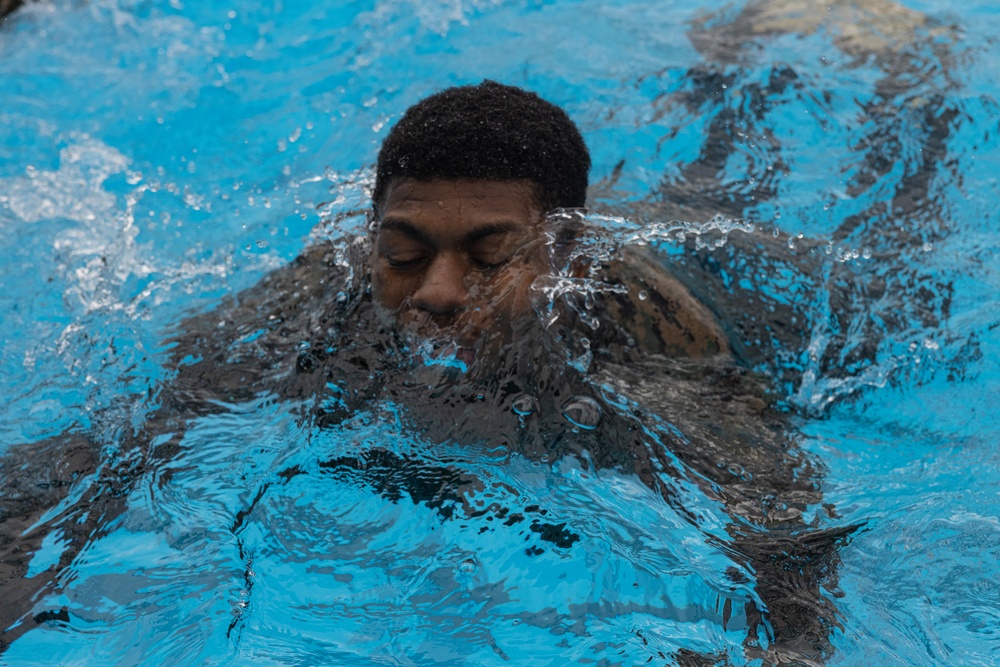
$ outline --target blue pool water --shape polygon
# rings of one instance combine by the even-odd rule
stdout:
[[[833,2],[826,11],[794,1],[754,3],[579,0],[392,0],[351,3],[262,0],[228,3],[185,0],[58,0],[27,5],[0,27],[0,275],[0,453],[14,457],[24,446],[70,431],[92,433],[108,461],[127,454],[121,443],[155,408],[155,390],[171,377],[168,340],[191,314],[206,312],[290,261],[310,243],[360,233],[371,166],[386,130],[409,105],[441,87],[493,78],[532,89],[565,108],[583,130],[594,157],[595,206],[614,235],[643,233],[675,263],[689,251],[671,236],[648,233],[679,218],[702,232],[714,215],[752,221],[771,239],[774,262],[735,270],[723,290],[792,306],[807,324],[805,352],[755,356],[804,452],[822,467],[822,504],[810,507],[822,527],[858,525],[822,598],[838,609],[826,662],[832,665],[994,665],[1000,662],[1000,400],[999,83],[1000,15],[992,2]],[[176,455],[139,475],[82,550],[61,570],[73,508],[95,479],[79,478],[60,505],[37,521],[53,528],[30,559],[29,575],[59,574],[34,602],[32,624],[0,657],[0,664],[352,664],[451,665],[671,664],[682,649],[755,665],[740,604],[758,596],[751,582],[733,582],[725,528],[734,520],[697,483],[677,481],[673,491],[690,516],[626,471],[595,468],[573,456],[544,459],[512,455],[501,446],[440,442],[417,428],[403,407],[384,401],[324,430],[300,419],[300,405],[263,394],[189,420]],[[452,497],[420,499],[325,464],[379,448],[463,478]],[[791,274],[776,251],[812,247],[813,274]]]

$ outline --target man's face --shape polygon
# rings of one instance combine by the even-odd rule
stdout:
[[[531,313],[530,285],[548,266],[542,211],[536,202],[534,185],[528,181],[434,180],[397,179],[389,187],[374,241],[372,263],[372,291],[377,302],[394,313],[403,328],[429,341],[437,354],[448,353],[469,364],[488,333],[491,339],[505,338],[514,321]]]

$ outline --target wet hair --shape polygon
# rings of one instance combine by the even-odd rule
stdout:
[[[543,210],[584,207],[591,161],[587,147],[577,127],[562,109],[523,89],[487,80],[477,85],[449,88],[428,97],[409,108],[385,139],[378,156],[375,186],[372,197],[375,214],[380,215],[389,186],[394,179],[409,178],[426,181],[440,179],[471,179],[497,181],[528,180],[537,186],[538,203]]]

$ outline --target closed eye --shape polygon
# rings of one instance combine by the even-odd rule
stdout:
[[[389,256],[385,256],[386,261],[391,268],[401,270],[418,268],[424,261],[424,257],[408,258],[394,258]]]
[[[469,262],[475,269],[482,271],[489,271],[497,269],[510,262],[512,258],[512,249],[516,247],[516,237],[510,231],[492,231],[483,237],[475,239],[467,245],[466,250]]]
[[[481,257],[471,256],[470,261],[477,269],[486,271],[498,269],[509,262],[509,257],[497,257],[493,256],[487,257]]]

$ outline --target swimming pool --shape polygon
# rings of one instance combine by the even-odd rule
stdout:
[[[655,2],[376,2],[333,6],[279,0],[224,3],[70,0],[26,6],[0,31],[0,225],[9,239],[0,261],[3,339],[2,446],[7,450],[83,425],[114,455],[125,431],[144,422],[179,322],[287,264],[308,243],[357,230],[371,163],[386,129],[408,105],[443,86],[491,77],[536,90],[567,109],[584,131],[594,157],[595,200],[608,212],[651,222],[742,217],[781,229],[780,245],[811,247],[820,260],[812,283],[777,261],[733,275],[730,293],[787,304],[807,316],[809,345],[802,355],[759,355],[800,435],[799,446],[823,464],[824,525],[865,524],[841,550],[836,589],[824,593],[840,613],[829,664],[994,665],[1000,657],[998,473],[997,261],[997,12],[989,3],[886,2],[831,3],[819,27],[799,1],[750,4]],[[716,542],[730,518],[694,485],[677,490],[699,518],[695,524],[636,479],[566,457],[546,462],[430,442],[390,403],[330,430],[300,423],[293,405],[260,395],[189,424],[176,457],[137,479],[109,521],[33,608],[41,621],[0,656],[0,664],[134,664],[641,664],[688,649],[744,664],[744,620],[723,607],[756,594],[726,577],[733,560]],[[473,480],[454,497],[428,498],[363,477],[354,465],[322,466],[357,454],[358,443],[379,444],[435,475],[449,469]],[[33,575],[59,562],[68,519],[57,510],[41,520],[58,527],[30,562]],[[663,251],[676,261],[682,246],[660,238]]]

